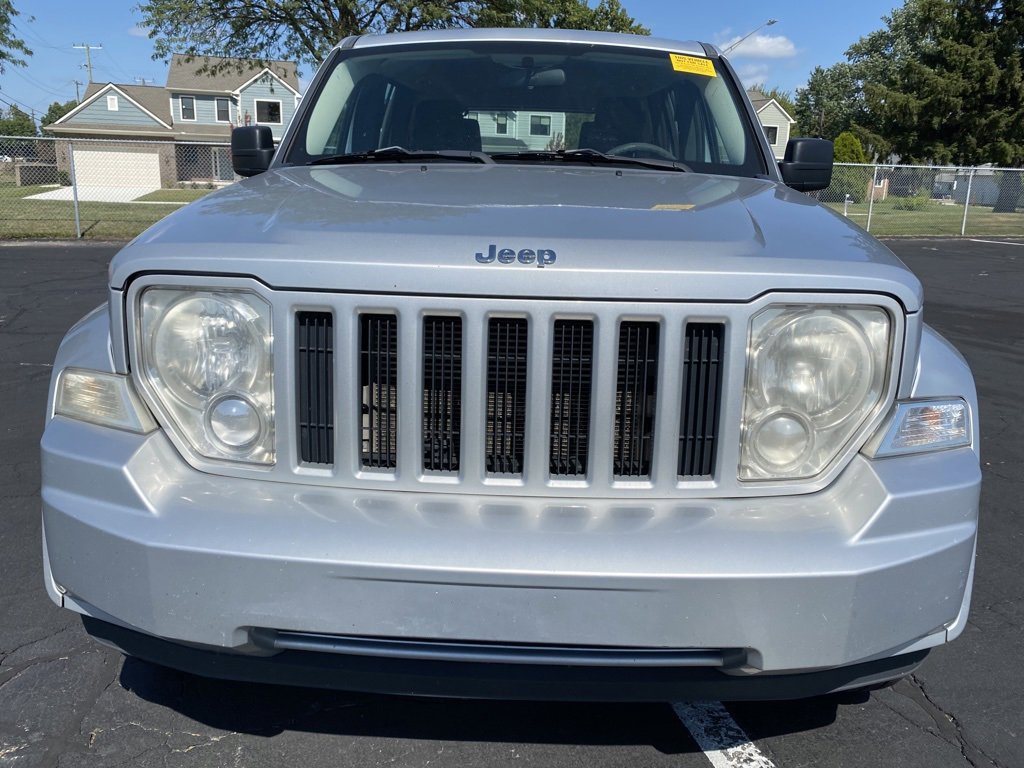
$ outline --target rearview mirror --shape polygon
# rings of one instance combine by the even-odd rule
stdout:
[[[834,153],[833,142],[816,138],[796,138],[789,140],[783,160],[778,163],[784,183],[794,189],[804,192],[816,191],[825,189],[830,185],[833,167]]]
[[[231,148],[233,171],[240,176],[249,177],[263,172],[268,169],[274,153],[274,147],[272,131],[268,126],[246,126],[233,129],[231,136]]]

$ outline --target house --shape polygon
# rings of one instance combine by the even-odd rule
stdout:
[[[791,127],[796,121],[775,99],[767,95],[757,88],[747,89],[747,95],[753,105],[776,159],[780,160],[784,158],[786,146],[789,140]]]
[[[268,125],[278,141],[301,99],[295,62],[272,61],[269,66],[245,60],[216,75],[198,72],[204,65],[227,60],[201,56],[191,60],[180,54],[172,55],[165,86],[134,85],[114,83],[90,83],[79,106],[44,129],[59,139],[111,139],[111,143],[80,143],[74,147],[75,172],[80,184],[100,186],[113,184],[109,179],[131,177],[135,186],[157,188],[193,181],[228,181],[233,178],[228,147],[208,145],[229,143],[231,128],[242,125]],[[58,147],[58,163],[65,171],[70,164],[66,145]]]
[[[467,114],[468,119],[476,120],[479,125],[483,150],[490,152],[532,150],[542,150],[564,146],[566,127],[566,116],[564,112],[506,111],[484,112],[472,111]]]

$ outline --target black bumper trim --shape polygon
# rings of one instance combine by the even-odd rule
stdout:
[[[228,680],[402,695],[518,700],[543,700],[632,702],[696,700],[775,700],[805,698],[884,682],[906,675],[916,669],[929,652],[925,650],[854,665],[798,674],[730,676],[711,668],[649,667],[594,667],[413,660],[290,650],[271,656],[252,656],[180,644],[83,615],[83,626],[92,637],[131,656],[196,675]]]

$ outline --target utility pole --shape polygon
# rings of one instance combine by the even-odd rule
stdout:
[[[88,74],[88,82],[92,83],[93,79],[92,74],[92,69],[90,53],[92,49],[102,50],[102,45],[77,44],[72,46],[75,49],[84,49],[86,53],[86,67]]]
[[[133,81],[137,84],[145,86],[145,85],[153,83],[155,79],[149,78],[139,77],[135,77]]]
[[[85,84],[76,79],[72,81],[76,88],[76,103],[81,101],[79,89],[80,85]]]

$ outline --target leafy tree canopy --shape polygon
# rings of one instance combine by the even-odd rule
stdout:
[[[36,136],[38,132],[36,126],[31,117],[17,106],[12,106],[5,112],[0,109],[0,136]]]
[[[77,106],[79,102],[76,100],[70,100],[63,103],[55,101],[51,103],[47,111],[41,120],[41,125],[45,127],[55,122],[65,115]]]
[[[893,152],[906,162],[1020,165],[1024,160],[1024,0],[907,0],[903,6],[882,19],[886,26],[860,39],[847,50],[847,61],[813,72],[806,88],[798,92],[799,119],[816,117],[820,134],[829,137],[850,129],[878,156]]]
[[[137,7],[154,43],[155,58],[168,58],[173,52],[195,57],[211,56],[265,60],[282,59],[313,65],[322,60],[333,46],[348,35],[458,27],[499,26],[565,28],[577,28],[648,34],[647,30],[626,13],[619,0],[601,0],[593,7],[585,0],[335,0],[313,3],[303,0],[145,0]],[[203,66],[208,72],[232,67],[228,62],[208,62]]]
[[[5,72],[5,65],[20,66],[25,66],[25,61],[23,57],[32,56],[32,51],[28,49],[23,41],[14,35],[14,18],[20,14],[14,7],[12,0],[0,0],[0,73]]]

